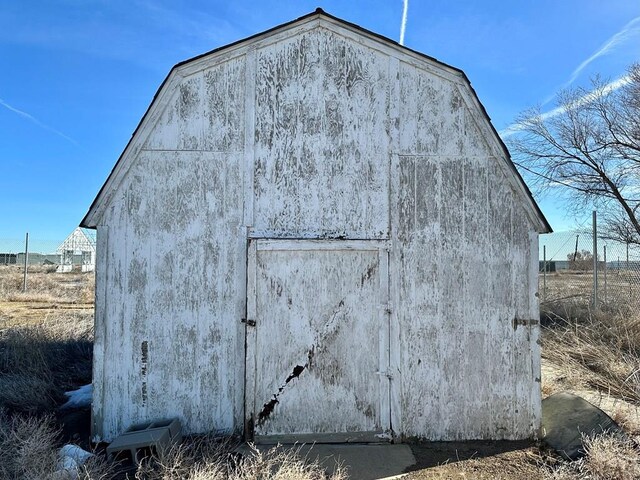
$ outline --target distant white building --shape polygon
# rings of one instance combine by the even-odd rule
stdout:
[[[56,253],[61,256],[58,268],[58,272],[68,272],[72,270],[74,266],[80,265],[83,272],[93,271],[95,268],[95,261],[96,243],[95,232],[77,227],[57,248]]]

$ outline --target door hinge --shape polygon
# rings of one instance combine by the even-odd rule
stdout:
[[[241,319],[241,322],[246,324],[248,326],[256,326],[256,321],[252,319],[243,319],[245,318]]]
[[[516,317],[513,320],[513,325],[514,331],[519,326],[534,326],[539,324],[539,320],[535,319],[520,319]]]

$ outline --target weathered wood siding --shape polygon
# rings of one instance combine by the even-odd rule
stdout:
[[[367,47],[356,44],[328,30],[318,29],[278,43],[257,52],[255,163],[255,229],[273,236],[344,236],[354,238],[389,238],[388,201],[389,136],[388,57]]]
[[[392,261],[400,349],[399,359],[401,430],[404,435],[446,440],[477,438],[524,438],[536,435],[540,416],[538,325],[537,278],[531,271],[532,259],[537,259],[537,233],[523,210],[522,201],[506,177],[504,163],[484,141],[466,101],[457,86],[418,69],[401,64],[400,92],[414,92],[415,101],[400,103],[400,153],[392,170],[394,177],[394,244]]]
[[[488,127],[464,80],[455,72],[328,20],[311,21],[180,67],[162,90],[129,150],[129,159],[114,173],[99,222],[93,417],[95,439],[108,440],[135,422],[157,417],[180,416],[187,432],[240,430],[251,412],[245,412],[245,326],[248,239],[254,238],[389,240],[388,280],[390,299],[385,351],[389,361],[377,376],[390,390],[379,413],[356,401],[354,417],[364,415],[357,427],[376,430],[389,422],[397,438],[416,436],[444,440],[468,438],[521,438],[535,435],[540,413],[538,327],[527,321],[537,318],[537,224]],[[258,397],[273,393],[288,368],[303,361],[309,340],[301,352],[286,351],[287,335],[312,335],[314,328],[295,330],[294,309],[312,312],[319,302],[337,300],[335,289],[368,261],[364,259],[343,277],[317,259],[311,261],[329,298],[309,294],[302,284],[294,308],[261,290],[260,308],[292,316],[282,320],[288,329],[279,332],[277,323],[264,330],[261,371],[253,364],[246,376],[259,378]],[[315,420],[329,422],[340,400],[358,392],[371,398],[368,359],[349,350],[349,336],[370,324],[360,318],[344,335],[331,360],[351,368],[348,381],[361,382],[342,391],[321,375],[300,380],[300,387],[326,394],[326,411],[318,412]],[[264,285],[290,281],[290,262],[272,251],[258,267]],[[346,418],[337,425],[320,425],[305,417],[298,430],[341,431],[350,428]],[[282,410],[302,415],[305,407],[292,392]],[[294,432],[293,419],[277,424],[263,433]]]
[[[240,293],[244,291],[245,248],[245,229],[243,225],[244,59],[235,59],[186,78],[171,98],[156,126],[130,168],[103,221],[109,228],[102,255],[106,255],[106,264],[99,275],[98,298],[105,294],[107,300],[97,304],[96,329],[105,331],[100,342],[96,342],[95,393],[93,426],[95,437],[108,440],[133,424],[150,418],[179,417],[188,432],[241,430],[243,416],[242,403],[244,383],[244,331],[238,321],[244,314],[245,302]]]
[[[304,434],[307,441],[333,441],[337,438],[374,441],[390,436],[387,369],[389,325],[386,312],[388,293],[387,249],[370,241],[270,241],[258,241],[249,262],[249,317],[257,322],[247,340],[248,357],[247,408],[254,418],[256,435],[264,436]],[[340,437],[333,434],[351,434]]]

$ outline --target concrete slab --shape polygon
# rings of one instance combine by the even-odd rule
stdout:
[[[590,436],[606,432],[614,434],[624,435],[622,429],[603,411],[582,398],[567,392],[560,392],[546,398],[542,403],[542,438],[549,446],[568,459],[575,460],[584,454],[582,439],[582,434]]]
[[[281,445],[275,448],[294,449],[298,455],[311,461],[318,461],[329,473],[333,473],[337,465],[342,465],[347,471],[349,478],[364,480],[378,480],[396,478],[408,468],[417,462],[410,447],[405,444],[315,444],[311,445],[305,444],[295,444],[293,445]],[[250,448],[246,445],[242,445],[237,451],[242,454],[250,454]],[[275,447],[272,445],[256,445],[260,451],[265,451]]]

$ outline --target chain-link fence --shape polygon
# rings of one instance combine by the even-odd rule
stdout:
[[[607,238],[606,232],[598,232],[594,243],[593,224],[577,230],[554,233],[540,236],[539,247],[539,288],[541,305],[547,305],[562,301],[577,301],[599,306],[607,305],[612,306],[640,301],[640,245],[625,243]]]

